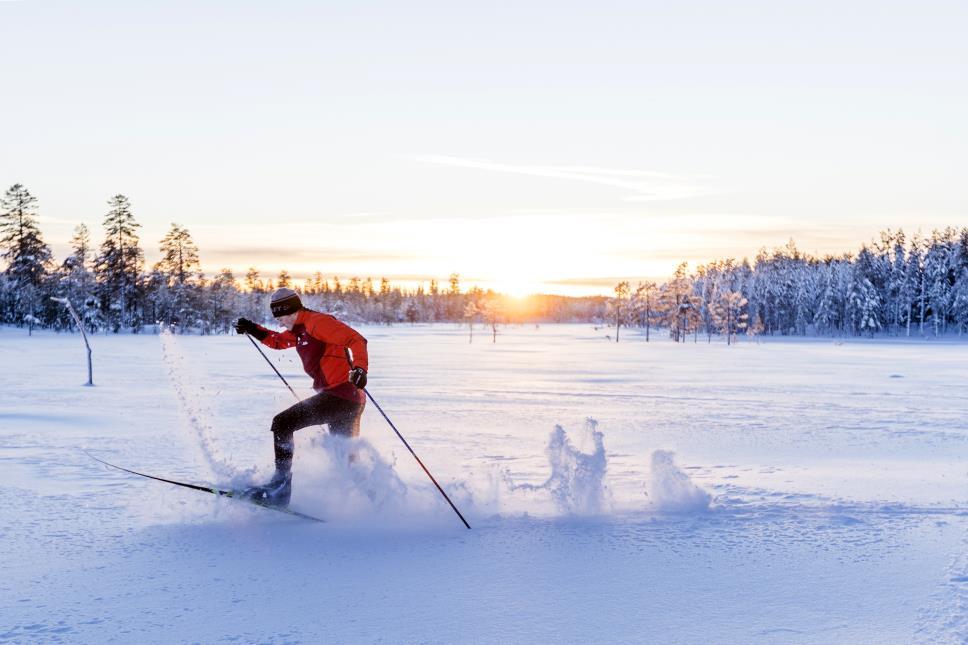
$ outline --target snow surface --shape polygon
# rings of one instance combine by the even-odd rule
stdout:
[[[627,642],[695,643],[968,642],[968,419],[968,345],[954,343],[812,340],[678,345],[626,333],[617,345],[589,325],[502,328],[497,344],[453,326],[363,327],[371,352],[370,390],[468,518],[474,530],[465,530],[372,405],[365,411],[362,440],[348,444],[312,427],[297,433],[293,507],[331,520],[322,525],[120,473],[91,460],[82,449],[126,467],[187,481],[240,484],[260,480],[271,471],[270,419],[293,399],[248,342],[240,337],[94,336],[94,387],[88,389],[81,337],[0,328],[0,642],[380,642],[384,643]],[[303,394],[308,386],[293,352],[271,352],[270,358]]]

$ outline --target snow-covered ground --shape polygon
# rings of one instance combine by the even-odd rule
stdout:
[[[270,418],[293,398],[244,337],[94,336],[94,388],[85,388],[84,349],[80,337],[0,328],[0,642],[206,642],[560,643],[968,642],[968,343],[770,340],[733,346],[652,341],[629,332],[618,345],[588,325],[503,328],[497,342],[452,326],[361,328],[370,341],[372,393],[468,517],[474,530],[465,530],[372,405],[366,410],[361,444],[348,447],[316,428],[298,432],[293,507],[331,520],[319,524],[117,472],[92,460],[83,450],[132,469],[188,481],[239,484],[264,478],[271,470]],[[269,354],[287,378],[305,393],[308,383],[291,351]],[[348,449],[361,457],[348,466]]]

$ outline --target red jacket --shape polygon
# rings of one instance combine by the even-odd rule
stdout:
[[[304,309],[298,312],[292,331],[278,332],[267,330],[268,334],[261,342],[272,349],[296,348],[307,374],[313,378],[313,388],[318,392],[324,392],[353,401],[364,402],[366,395],[347,380],[350,368],[344,349],[348,347],[352,350],[354,365],[368,370],[367,340],[357,332],[331,315]]]

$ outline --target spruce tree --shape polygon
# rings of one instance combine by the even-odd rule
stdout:
[[[202,333],[221,332],[228,332],[234,320],[233,316],[239,309],[239,292],[233,272],[228,268],[223,268],[215,276],[208,287],[207,292],[206,306],[201,308],[200,317],[203,322]]]
[[[43,288],[52,259],[50,248],[43,240],[37,221],[36,200],[22,184],[15,184],[9,188],[0,200],[0,244],[3,259],[8,263],[4,272],[6,289],[3,305],[2,317],[4,321],[22,324],[25,320],[32,325],[39,320],[37,316],[42,307]]]
[[[184,286],[192,283],[195,275],[200,269],[199,251],[188,230],[173,222],[169,231],[160,243],[161,259],[157,264],[159,268],[168,278],[171,284]]]
[[[616,344],[620,339],[620,328],[626,321],[630,307],[628,305],[631,295],[630,285],[628,281],[620,281],[614,288],[615,297],[610,302],[612,310],[613,319],[616,327]]]
[[[200,263],[198,250],[188,230],[172,222],[171,228],[160,243],[161,258],[154,268],[162,276],[164,297],[158,304],[158,318],[168,324],[180,321],[182,330],[192,322],[195,301],[198,297],[197,291],[199,286],[196,277],[200,270]]]
[[[747,304],[747,299],[739,292],[726,290],[718,292],[716,300],[712,303],[711,310],[713,321],[717,332],[725,335],[729,346],[733,337],[747,328],[748,315],[744,310]]]
[[[69,299],[87,329],[95,331],[101,326],[100,311],[94,296],[95,288],[94,275],[90,269],[91,251],[89,230],[83,223],[75,228],[71,243],[71,253],[64,261],[59,269],[57,293],[61,296]],[[71,324],[72,318],[66,309],[62,309],[57,320],[58,326],[68,328]]]
[[[135,221],[128,198],[119,193],[107,201],[110,209],[103,223],[106,235],[100,253],[95,262],[95,273],[98,283],[98,295],[109,325],[116,332],[127,326],[135,328],[141,321],[137,309],[143,263],[143,254],[136,231],[141,226]]]
[[[291,288],[291,277],[289,273],[284,269],[279,272],[280,273],[277,279],[277,288]]]
[[[968,268],[962,268],[958,278],[952,290],[952,311],[959,336],[961,336],[966,326],[968,326]]]

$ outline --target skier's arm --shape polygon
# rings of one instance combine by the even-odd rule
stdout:
[[[285,349],[293,347],[297,345],[297,339],[294,334],[287,330],[282,332],[278,332],[266,329],[267,335],[260,341],[265,345],[273,349]]]
[[[272,331],[245,318],[240,318],[236,324],[236,331],[240,334],[247,334],[253,337],[269,347],[275,349],[283,349],[295,346],[297,341],[294,335],[289,332],[278,332]]]
[[[367,340],[361,335],[350,327],[331,316],[319,314],[311,317],[307,322],[306,329],[311,336],[326,343],[338,346],[339,356],[343,356],[343,348],[348,347],[353,353],[354,366],[368,370]]]

